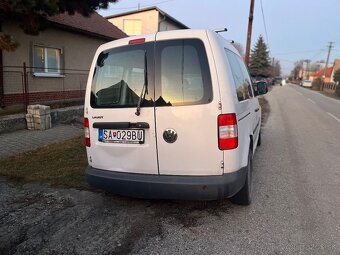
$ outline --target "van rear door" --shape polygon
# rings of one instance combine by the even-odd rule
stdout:
[[[178,39],[174,38],[169,40],[166,33],[157,34],[156,40],[155,63],[155,82],[156,86],[155,97],[155,108],[157,139],[157,148],[159,164],[159,173],[162,175],[221,175],[223,172],[222,162],[223,158],[223,152],[218,149],[217,116],[221,113],[218,106],[219,98],[218,86],[217,82],[212,82],[211,71],[209,67],[209,62],[212,63],[211,54],[209,61],[203,41],[199,39],[192,39],[192,34],[188,35],[189,39]]]
[[[153,59],[154,51],[154,36],[150,36],[141,40],[132,40],[126,39],[126,45],[114,45],[110,48],[101,52],[98,56],[96,62],[90,92],[87,93],[87,100],[91,102],[85,104],[85,106],[91,105],[85,109],[85,116],[89,119],[91,146],[87,148],[89,163],[91,166],[99,169],[123,172],[151,174],[158,174],[155,129],[154,106],[154,63]]]

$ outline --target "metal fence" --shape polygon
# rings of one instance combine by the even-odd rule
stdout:
[[[21,66],[0,66],[0,82],[3,88],[3,93],[0,92],[0,96],[1,106],[6,106],[21,105],[26,108],[28,104],[39,103],[64,102],[67,101],[83,100],[84,98],[88,74],[88,70],[68,69],[45,69],[27,66],[25,63]]]
[[[324,91],[328,93],[335,93],[336,89],[336,83],[330,82],[324,82],[322,87],[322,91]]]

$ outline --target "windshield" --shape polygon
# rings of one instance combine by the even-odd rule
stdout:
[[[116,48],[111,50],[105,51],[100,54],[97,60],[95,71],[92,84],[91,95],[91,106],[95,108],[106,108],[137,107],[145,81],[145,52],[147,50],[130,46],[128,47]],[[144,99],[141,106],[153,106],[151,99]]]

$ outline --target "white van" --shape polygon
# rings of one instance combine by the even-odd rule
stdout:
[[[254,95],[250,77],[246,68],[236,49],[218,34],[209,30],[193,30],[189,29],[163,32],[126,38],[107,43],[99,47],[96,53],[90,70],[86,93],[84,110],[87,153],[89,166],[86,170],[87,181],[93,186],[117,194],[142,198],[163,199],[214,200],[231,197],[234,202],[240,204],[250,204],[251,198],[252,160],[256,147],[260,143],[261,109],[258,100]]]

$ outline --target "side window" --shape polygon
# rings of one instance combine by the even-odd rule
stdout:
[[[157,75],[156,102],[156,106],[177,106],[188,105],[205,104],[211,102],[212,98],[212,86],[207,58],[203,43],[199,40],[195,39],[187,39],[185,40],[175,40],[159,42],[157,44],[157,48],[156,77]]]
[[[243,61],[240,57],[236,56],[237,59],[242,70],[244,77],[244,82],[245,82],[244,86],[247,86],[247,89],[249,93],[250,97],[251,97],[255,96],[253,94],[252,84],[248,70]]]
[[[251,80],[250,80],[248,72],[241,58],[234,53],[233,52],[226,49],[225,50],[226,54],[231,67],[231,69],[233,76],[235,86],[237,95],[239,101],[243,101],[248,99],[253,96],[253,92],[251,86]]]

